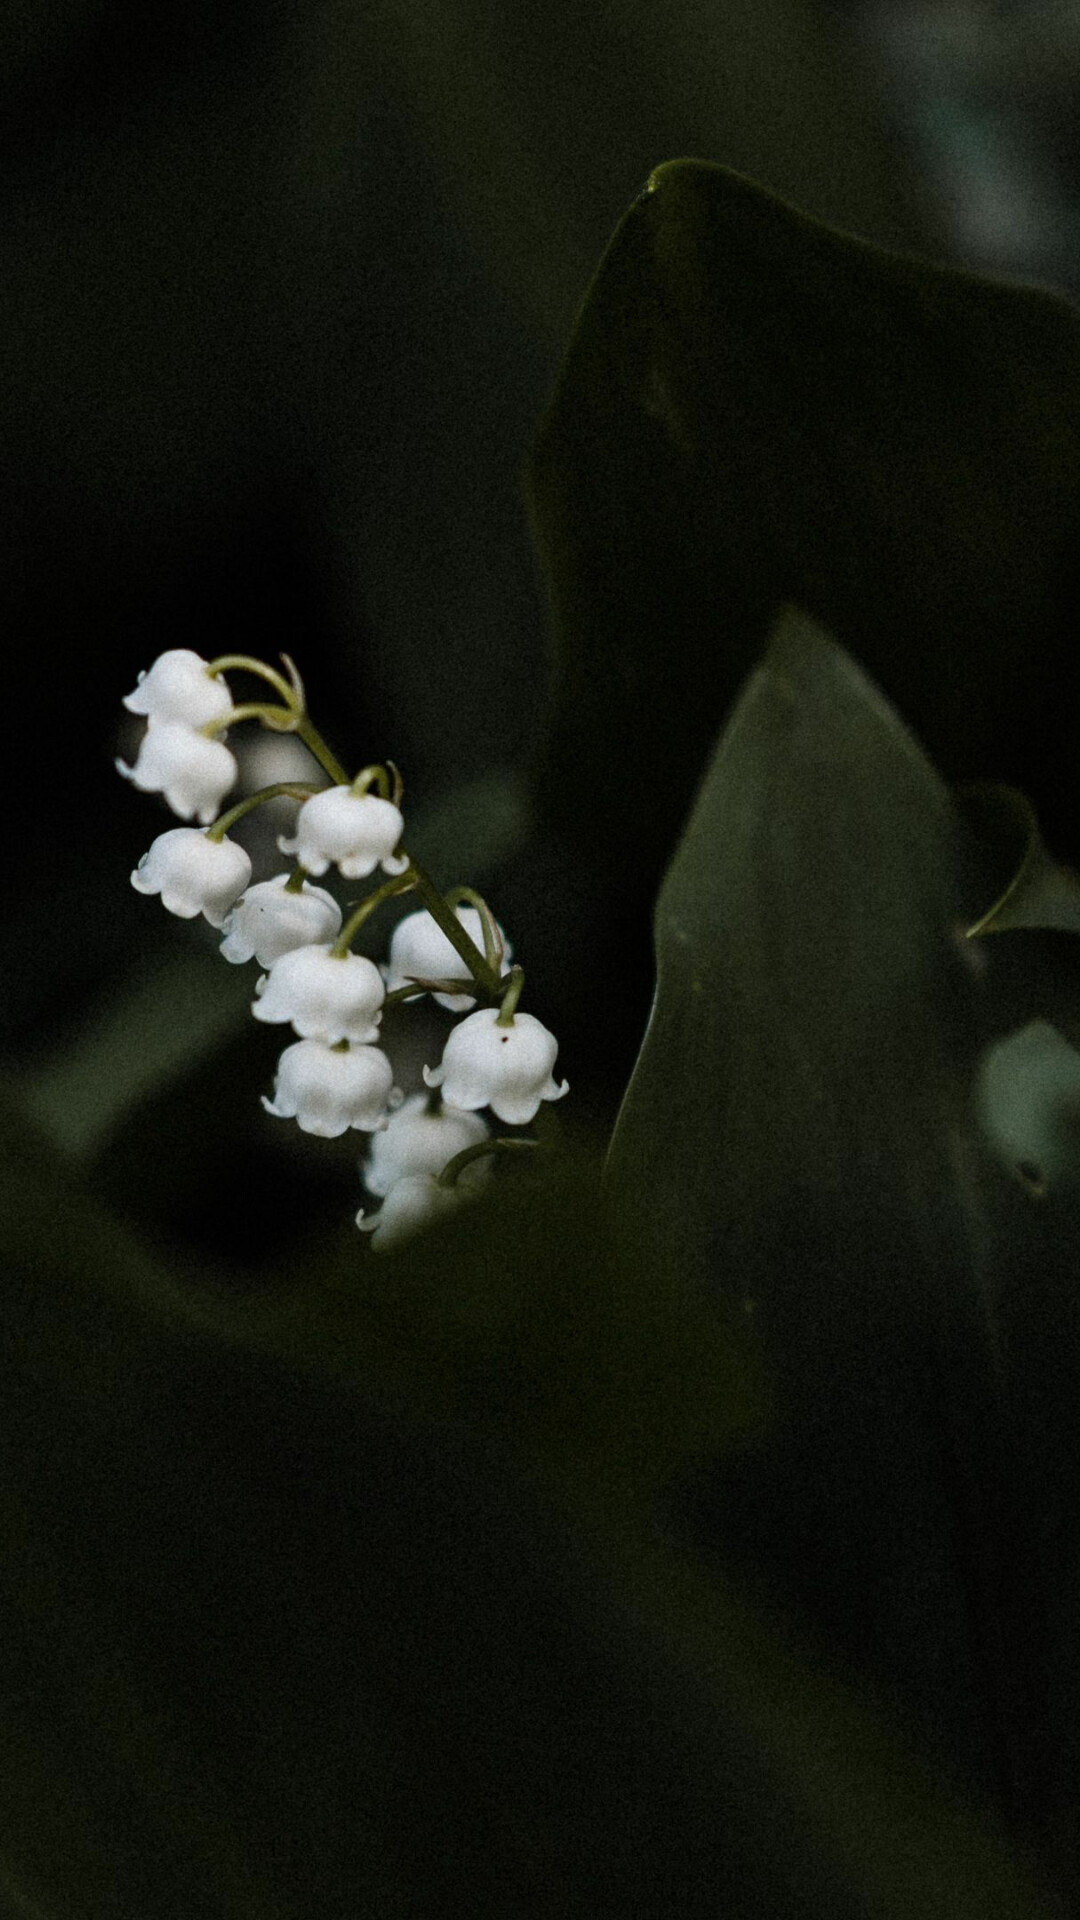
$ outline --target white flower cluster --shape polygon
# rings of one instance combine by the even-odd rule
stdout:
[[[287,701],[285,708],[236,707],[221,674],[194,652],[175,650],[161,655],[123,703],[149,723],[135,763],[118,769],[144,791],[162,793],[172,811],[203,826],[175,828],[158,836],[130,878],[138,892],[159,895],[168,910],[187,919],[201,914],[224,935],[219,950],[233,964],[256,959],[262,968],[251,1012],[260,1022],[291,1025],[297,1037],[280,1056],[269,1113],[296,1121],[305,1132],[332,1139],[354,1128],[372,1136],[363,1182],[383,1203],[376,1215],[356,1217],[376,1248],[388,1248],[481,1191],[491,1172],[491,1151],[475,1154],[491,1138],[483,1109],[510,1126],[523,1126],[569,1089],[552,1077],[558,1043],[536,1018],[516,1010],[521,971],[515,968],[501,1003],[476,1009],[477,981],[485,982],[487,997],[510,972],[510,947],[483,904],[452,909],[474,951],[475,978],[446,931],[425,907],[399,920],[383,967],[349,949],[351,933],[384,896],[413,886],[432,899],[431,884],[400,846],[404,828],[397,773],[393,799],[366,790],[376,779],[390,785],[381,767],[300,799],[296,833],[277,844],[298,862],[294,870],[252,883],[251,860],[224,829],[277,788],[250,797],[214,822],[221,800],[236,779],[236,759],[214,735],[229,716],[296,728],[333,774],[340,771],[307,719],[300,683],[290,662],[291,690],[273,669],[235,657],[224,662],[264,673]],[[387,994],[410,999],[424,992],[462,1019],[450,1032],[438,1067],[422,1069],[428,1091],[404,1099],[378,1040]],[[334,868],[347,879],[366,878],[380,867],[390,878],[345,924],[333,894],[308,880]],[[451,927],[449,904],[434,894],[433,905]]]

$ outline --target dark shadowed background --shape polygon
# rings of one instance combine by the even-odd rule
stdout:
[[[127,5],[114,0],[33,0],[0,20],[0,585],[13,837],[0,923],[0,1041],[12,1173],[4,1188],[17,1297],[46,1303],[11,1320],[21,1383],[10,1433],[10,1486],[32,1458],[45,1527],[13,1490],[9,1528],[35,1579],[13,1576],[11,1663],[13,1914],[351,1914],[358,1885],[378,1915],[450,1912],[444,1884],[467,1879],[476,1914],[636,1912],[709,1913],[728,1874],[730,1913],[907,1914],[885,1865],[846,1840],[805,1882],[782,1854],[788,1776],[740,1771],[755,1737],[703,1699],[694,1630],[669,1643],[644,1603],[632,1626],[506,1469],[500,1442],[451,1440],[372,1369],[338,1401],[290,1373],[278,1339],[269,1376],[210,1321],[191,1330],[168,1287],[250,1298],[289,1286],[359,1201],[355,1141],[313,1142],[259,1112],[280,1039],[246,1019],[253,973],[223,967],[208,931],[172,920],[128,886],[130,868],[170,818],[117,779],[122,694],[165,647],[296,656],[318,724],[350,764],[391,756],[405,771],[407,818],[439,881],[505,885],[552,999],[598,963],[565,838],[544,851],[535,790],[559,685],[546,592],[526,513],[523,469],[583,298],[611,231],[659,162],[691,155],[737,170],[815,217],[887,246],[1073,292],[1080,286],[1080,33],[1069,5],[812,4],[810,0],[635,0],[498,9],[479,0]],[[563,1057],[594,1158],[644,1028],[650,989],[646,901],[620,1019],[592,1023],[568,1004]],[[141,1550],[165,1515],[196,1588],[176,1600],[168,1554],[109,1591],[112,1612],[83,1627],[77,1587]],[[165,1347],[109,1317],[112,1236],[123,1286],[148,1249],[163,1265]],[[925,1912],[985,1914],[984,1871],[1005,1913],[1034,1913],[979,1861],[970,1908],[941,1884]],[[377,1572],[346,1600],[355,1514],[368,1515]],[[326,1653],[373,1619],[382,1624],[350,1686]],[[356,1762],[372,1834],[338,1853]],[[490,1685],[463,1777],[455,1729],[482,1676]],[[717,1844],[703,1765],[736,1780]],[[766,1890],[739,1891],[765,1831],[778,1845]],[[343,1798],[296,1811],[296,1783],[306,1766]],[[505,1623],[493,1678],[483,1635],[459,1637],[485,1610]],[[193,1487],[174,1498],[172,1453],[194,1434]],[[813,1817],[839,1828],[845,1780],[828,1778]],[[372,1697],[385,1717],[356,1760],[349,1742]],[[71,1852],[63,1907],[49,1872],[65,1833]],[[510,1767],[495,1842],[481,1809]],[[299,1654],[276,1613],[282,1596],[305,1626]],[[481,1402],[500,1368],[483,1358],[467,1389]],[[538,1746],[514,1746],[523,1692]],[[53,1403],[60,1407],[56,1459],[41,1454]],[[298,1521],[293,1492],[306,1478],[319,1497]],[[269,1463],[255,1505],[243,1462]],[[98,1825],[125,1842],[103,1865]],[[240,1722],[214,1710],[234,1682]],[[153,1780],[133,1814],[125,1780]],[[589,767],[581,769],[582,831],[588,837]],[[884,1805],[892,1775],[866,1763]],[[221,1434],[206,1408],[236,1406]],[[85,1453],[91,1491],[68,1475]],[[59,1333],[69,1284],[80,1306]],[[143,1451],[160,1400],[162,1437]]]

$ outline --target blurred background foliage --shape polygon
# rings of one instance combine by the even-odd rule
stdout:
[[[744,1619],[689,1549],[665,1557],[650,1518],[659,1479],[762,1429],[769,1398],[735,1317],[668,1301],[647,1256],[598,1244],[591,1176],[649,1014],[652,898],[730,702],[765,642],[777,604],[815,579],[844,645],[876,630],[875,675],[931,739],[940,703],[903,657],[904,621],[860,568],[852,508],[890,524],[897,475],[864,500],[874,449],[901,425],[924,462],[908,533],[911,564],[958,467],[975,513],[986,449],[1041,448],[1010,480],[1000,565],[1035,554],[1051,501],[1054,555],[1068,549],[1076,425],[1072,335],[1036,303],[1038,347],[1018,323],[1011,410],[997,408],[993,353],[975,365],[964,399],[916,364],[884,413],[853,406],[854,467],[801,465],[839,368],[800,360],[815,316],[775,255],[763,328],[759,284],[739,271],[710,307],[740,373],[792,372],[762,435],[710,446],[708,513],[699,470],[603,418],[577,472],[640,502],[643,472],[672,480],[656,529],[685,538],[654,557],[681,598],[672,661],[706,583],[736,644],[701,702],[692,679],[663,716],[672,776],[650,826],[640,716],[621,708],[594,750],[555,653],[569,634],[551,549],[534,548],[523,474],[587,289],[614,228],[660,162],[693,153],[878,246],[1077,288],[1076,20],[1063,4],[867,5],[770,0],[500,10],[471,1],[137,7],[105,0],[37,1],[0,20],[0,587],[19,855],[0,920],[6,1389],[5,1810],[12,1914],[289,1915],[320,1911],[437,1914],[464,1880],[477,1914],[612,1912],[1007,1915],[1053,1911],[992,1834],[999,1813],[903,1743],[876,1694],[839,1693],[795,1625]],[[168,645],[297,656],[318,718],[340,752],[403,765],[414,840],[442,879],[487,885],[530,972],[530,1007],[561,1033],[579,1172],[448,1253],[360,1271],[354,1143],[311,1143],[259,1116],[278,1045],[245,1018],[252,975],[217,963],[213,937],[160,915],[126,881],[164,816],[116,780],[120,696]],[[932,739],[945,780],[1028,775],[1049,712],[1057,751],[1037,799],[1050,845],[1076,858],[1076,816],[1060,805],[1070,718],[1050,669],[1076,624],[1075,567],[1038,574],[1055,630],[1027,682],[1029,731],[986,730],[968,760]],[[997,974],[1023,1000],[1030,965],[1073,1005],[1067,937],[1022,932]],[[652,841],[577,840],[598,806],[614,831],[625,792]],[[934,617],[980,620],[965,577]],[[583,1000],[578,971],[612,968],[601,996]],[[716,497],[742,512],[715,552]],[[748,508],[737,485],[748,460],[763,488]],[[806,508],[794,561],[782,516]]]

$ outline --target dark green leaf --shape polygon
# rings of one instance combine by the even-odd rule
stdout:
[[[1078,1080],[1071,1047],[1026,1063],[1028,1093],[1016,1092],[1016,1058],[999,1052],[1014,1010],[979,942],[969,939],[985,850],[974,848],[946,789],[889,706],[850,658],[805,615],[788,613],[734,710],[659,898],[656,921],[658,987],[653,1017],[611,1149],[607,1176],[617,1212],[676,1292],[707,1293],[755,1328],[772,1383],[772,1429],[699,1482],[679,1523],[724,1566],[818,1635],[825,1659],[897,1702],[945,1764],[995,1797],[1017,1829],[1047,1848],[1067,1883],[1076,1840],[1078,1565],[1074,1518],[1080,1493],[1080,1452],[1073,1429],[1080,1327],[1074,1275],[1080,1235],[1080,1161],[1073,1127],[1071,1179],[1022,1180],[1002,1150],[1002,1131],[1058,1174],[1070,1151],[1060,1118],[1052,1123],[1056,1161],[1018,1114],[1059,1112]],[[1080,1009],[1080,964],[1073,949],[1073,1006]]]
[[[989,847],[998,851],[1009,877],[1001,893],[968,931],[971,937],[1023,928],[1053,928],[1080,933],[1080,877],[1070,868],[1053,859],[1043,843],[1035,811],[1024,794],[1005,786],[984,783],[965,786],[957,797],[969,823]]]
[[[548,580],[562,669],[559,715],[542,782],[541,820],[580,940],[618,954],[626,972],[620,1007],[558,1008],[573,1051],[629,1047],[647,1006],[645,939],[652,899],[720,727],[782,601],[801,603],[870,671],[949,780],[1008,779],[1032,795],[1053,848],[1080,856],[1073,657],[1080,606],[1080,318],[1062,297],[888,252],[825,226],[724,167],[683,160],[659,168],[616,232],[588,293],[530,464],[533,524]]]

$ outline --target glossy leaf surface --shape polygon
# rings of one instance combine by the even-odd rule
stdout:
[[[1078,719],[1072,670],[1080,593],[1080,319],[1062,297],[889,252],[815,221],[727,168],[681,160],[661,167],[620,224],[590,286],[530,463],[530,496],[561,657],[561,701],[542,786],[542,832],[558,842],[572,902],[595,942],[615,946],[632,964],[625,1029],[611,1006],[599,1014],[613,1047],[628,1047],[647,1010],[647,928],[652,899],[721,726],[782,602],[804,605],[872,675],[949,780],[1011,780],[1034,799],[1049,845],[1075,861],[1080,851],[1074,768]]]
[[[1080,1053],[1045,1020],[1041,1048],[1028,1041],[1037,974],[1022,1014],[1004,959],[1013,935],[968,939],[989,869],[945,787],[877,688],[811,619],[791,609],[736,704],[659,897],[656,920],[658,987],[651,1023],[608,1158],[608,1190],[635,1243],[649,1247],[673,1291],[706,1295],[756,1329],[772,1390],[772,1424],[731,1463],[700,1477],[677,1522],[721,1566],[817,1636],[824,1661],[894,1700],[946,1764],[993,1795],[1017,1827],[1070,1865],[1074,1856],[1079,1560],[1074,1536],[1080,1457],[1073,1421],[1080,1334],[1074,1275],[1080,1236]],[[1068,940],[1074,1010],[1080,1003],[1080,964],[1072,936]]]

